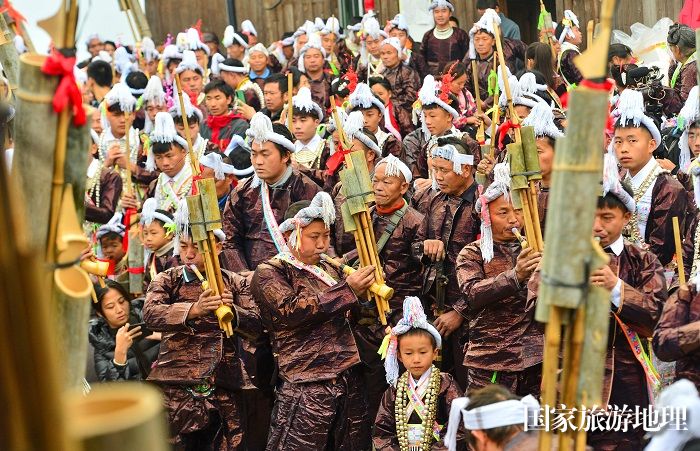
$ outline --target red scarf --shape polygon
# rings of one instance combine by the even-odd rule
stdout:
[[[405,204],[404,198],[400,198],[395,205],[385,208],[383,208],[378,205],[376,205],[376,210],[379,215],[386,216],[390,215],[401,209]]]
[[[390,101],[387,105],[386,108],[388,111],[389,118],[392,125],[395,129],[396,130],[400,132],[400,128],[397,120],[394,113],[394,107],[393,102]]]
[[[206,119],[206,123],[211,132],[211,141],[219,146],[222,151],[226,149],[230,140],[231,139],[221,140],[220,141],[219,136],[221,129],[229,125],[232,120],[241,118],[243,117],[239,114],[231,112],[225,115],[217,116],[209,115]]]

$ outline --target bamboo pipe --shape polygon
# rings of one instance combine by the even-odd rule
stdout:
[[[520,131],[517,127],[520,123],[519,118],[514,109],[513,101],[506,70],[506,66],[503,53],[499,23],[494,22],[493,25],[497,49],[498,60],[500,65],[504,84],[504,90],[506,94],[508,108],[510,121],[516,128],[514,129],[516,138],[516,142],[521,142]]]
[[[512,232],[516,237],[520,243],[522,248],[524,249],[528,247],[528,243],[527,241],[521,234],[517,228],[511,228]]]
[[[682,248],[678,217],[672,217],[673,229],[676,252],[676,260],[678,268],[679,281],[681,285],[686,285],[686,280],[685,271],[683,259],[683,252]]]
[[[558,363],[559,353],[561,342],[561,325],[563,308],[551,304],[549,320],[546,325],[545,332],[545,343],[543,359],[542,376],[542,387],[541,394],[542,405],[552,408],[556,405]],[[539,434],[539,451],[551,451],[552,436],[551,432]]]
[[[371,292],[384,299],[389,299],[393,296],[394,292],[393,288],[390,287],[383,283],[374,282],[369,289]],[[350,266],[340,263],[329,256],[325,254],[321,254],[321,258],[328,263],[339,269],[343,271],[344,274],[349,275],[353,274],[356,270]]]
[[[180,108],[182,116],[185,136],[188,147],[188,153],[190,157],[190,163],[193,175],[200,175],[200,170],[197,158],[193,148],[188,122],[187,114],[184,103],[183,96],[179,74],[175,72],[175,78],[176,86]]]
[[[477,112],[479,115],[483,114],[483,109],[482,102],[480,96],[477,61],[473,60],[472,59],[471,64],[474,88],[476,100]],[[476,139],[480,145],[484,144],[485,140],[484,125],[482,121],[478,127],[477,126]]]
[[[376,244],[373,223],[369,214],[366,210],[362,215],[368,226],[368,233],[366,240],[370,247],[368,251],[371,257],[372,263],[375,267],[375,278],[378,283],[383,283],[385,282],[382,265],[378,255],[379,253]],[[380,297],[380,301],[384,312],[389,312],[390,310],[387,298]]]
[[[289,72],[287,75],[287,90],[288,103],[287,116],[287,128],[291,131],[293,127],[293,73]]]
[[[498,105],[499,101],[498,95],[499,91],[497,81],[496,83],[496,87],[494,91],[494,96],[493,111],[491,121],[491,130],[490,143],[489,156],[493,159],[495,152],[495,147],[497,143],[497,138],[496,138],[498,123],[500,119],[500,109]],[[498,51],[494,54],[493,63],[493,69],[495,73],[497,71],[498,63]]]

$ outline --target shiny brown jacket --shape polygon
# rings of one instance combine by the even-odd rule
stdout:
[[[262,320],[270,335],[273,351],[277,357],[280,379],[293,383],[313,382],[331,380],[361,361],[348,319],[348,311],[359,302],[354,293],[335,268],[324,262],[318,265],[339,283],[330,287],[316,277],[283,261],[273,258],[259,265],[253,277],[252,292],[259,308]]]
[[[688,194],[681,184],[671,174],[660,174],[657,179],[652,190],[651,208],[647,222],[644,238],[644,242],[649,244],[649,249],[656,255],[663,266],[670,263],[675,253],[672,217],[679,217],[679,225],[681,231],[685,230],[685,220],[688,209]]]
[[[420,127],[403,138],[402,145],[402,149],[404,157],[403,162],[408,166],[412,173],[414,179],[420,178],[429,179],[428,155],[429,146],[437,145],[436,141],[431,139],[425,135]],[[474,156],[474,162],[473,166],[476,167],[480,160],[480,147],[478,143],[466,133],[462,134],[453,128],[442,134],[438,138],[452,135],[461,136],[461,140],[466,144],[464,146],[469,154]]]
[[[85,220],[99,224],[106,224],[114,215],[121,196],[123,182],[118,172],[114,171],[110,168],[103,168],[101,172],[99,183],[99,193],[100,197],[99,201],[100,207],[96,206],[98,199],[96,199],[97,193],[97,189],[95,189],[89,201],[85,200]]]
[[[413,68],[400,62],[396,67],[390,69],[385,67],[382,76],[391,84],[392,90],[392,99],[398,107],[403,108],[410,111],[417,97],[417,92],[422,83],[418,72]]]
[[[163,333],[157,362],[148,379],[159,383],[191,385],[209,381],[228,389],[239,389],[242,385],[240,358],[238,354],[236,337],[226,338],[219,327],[217,317],[213,314],[187,321],[188,313],[203,291],[197,277],[182,265],[159,273],[149,286],[143,311],[143,318],[148,328]],[[224,270],[222,273],[225,284],[233,294],[235,316],[234,333],[246,337],[255,338],[263,332],[258,312],[240,307],[243,298],[250,295],[248,280],[238,275]]]
[[[464,366],[499,371],[520,371],[542,362],[544,335],[543,325],[534,320],[535,303],[532,299],[529,303],[527,285],[518,281],[515,270],[515,264],[522,247],[517,241],[505,243],[493,242],[493,259],[486,264],[481,254],[480,242],[476,241],[464,247],[457,258],[457,278],[460,289],[466,297],[466,306],[461,306],[457,310],[467,319],[469,326],[469,341],[465,349]]]
[[[229,270],[236,271],[254,270],[260,263],[270,258],[278,253],[264,219],[259,187],[251,188],[253,178],[251,177],[230,194],[222,216],[223,229],[227,238],[223,245],[222,266]],[[311,200],[320,189],[312,180],[294,169],[287,182],[278,188],[269,189],[271,207],[278,224],[282,222],[286,210],[292,203],[302,200]]]

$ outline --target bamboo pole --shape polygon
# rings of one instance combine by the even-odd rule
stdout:
[[[19,81],[19,56],[14,45],[12,32],[10,30],[3,14],[0,14],[0,32],[3,32],[0,36],[0,63],[2,64],[3,70],[8,80],[10,90],[14,93],[18,87]]]
[[[684,267],[683,254],[679,225],[679,221],[678,217],[673,217],[672,220],[673,229],[676,254],[676,261],[678,269],[679,281],[681,286],[686,284],[685,269]]]
[[[287,127],[291,132],[293,128],[293,73],[289,72],[287,75],[287,98],[288,96],[287,105]]]

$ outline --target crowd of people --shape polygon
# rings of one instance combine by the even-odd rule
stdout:
[[[506,145],[517,140],[506,107],[511,100],[521,125],[534,127],[541,175],[537,190],[541,228],[545,228],[557,141],[567,133],[567,94],[583,81],[575,62],[583,36],[576,14],[567,9],[540,42],[523,43],[518,25],[503,14],[495,0],[475,0],[480,19],[466,30],[459,27],[450,0],[433,0],[428,11],[435,23],[419,43],[411,39],[405,17],[380,18],[370,11],[343,29],[336,17],[311,19],[268,46],[261,42],[251,21],[225,28],[222,40],[204,24],[175,34],[160,44],[146,37],[133,49],[91,36],[86,44],[91,57],[74,68],[89,114],[93,144],[89,152],[84,230],[93,244],[82,258],[110,261],[109,281],[95,284],[94,312],[89,331],[95,378],[101,381],[142,380],[158,385],[163,394],[174,448],[186,450],[319,450],[536,449],[538,434],[510,412],[536,405],[541,393],[544,325],[534,320],[542,254],[519,241],[525,219],[512,202]],[[700,115],[694,30],[676,23],[668,31],[667,44],[672,65],[666,80],[651,80],[631,48],[613,43],[609,51],[611,121],[600,149],[606,163],[592,232],[611,260],[590,273],[590,284],[610,290],[610,323],[602,398],[605,405],[647,408],[660,388],[651,361],[676,362],[663,382],[686,378],[700,388],[700,296],[696,285],[700,248],[697,206],[700,199]],[[381,268],[358,266],[358,248],[342,206],[348,201],[340,178],[348,153],[360,151],[365,157],[374,201],[369,209]],[[193,237],[185,199],[201,178],[214,178],[223,227],[214,232],[225,291],[218,295],[200,281],[206,269],[203,251]],[[133,300],[125,236],[135,209],[145,251],[143,296]],[[641,428],[589,432],[588,444],[597,450],[641,450],[648,439]],[[380,271],[393,292],[385,327],[367,294]],[[679,284],[672,218],[678,217],[689,284]],[[224,303],[233,311],[233,337],[225,337],[214,312]],[[449,414],[453,404],[464,410],[464,425]],[[347,274],[336,265],[340,262],[358,269]],[[201,174],[193,174],[192,158],[200,164]],[[496,48],[501,48],[506,68],[500,66]]]

